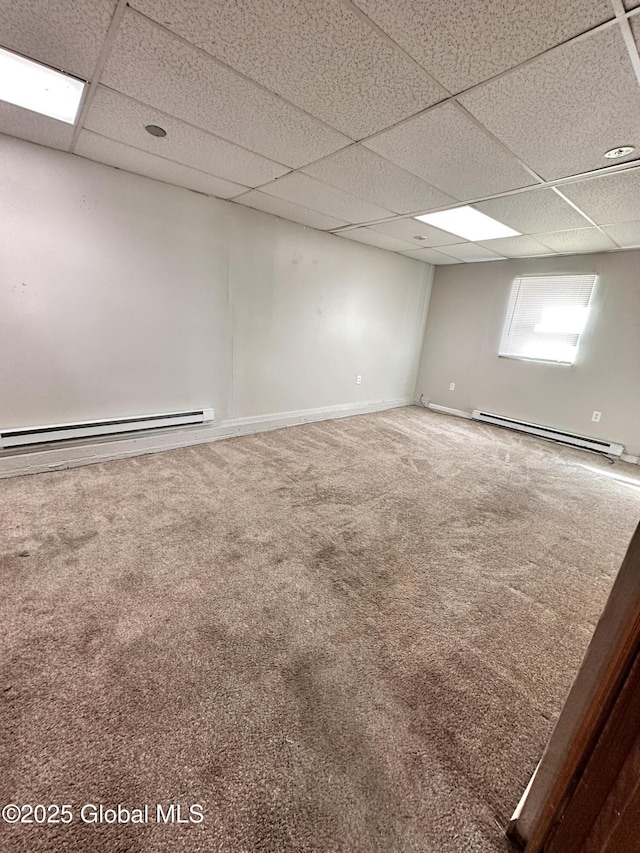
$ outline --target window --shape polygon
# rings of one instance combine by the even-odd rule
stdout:
[[[580,335],[586,323],[590,298],[596,279],[595,275],[518,277],[513,282],[507,314],[498,355],[509,357],[572,364],[575,359]]]

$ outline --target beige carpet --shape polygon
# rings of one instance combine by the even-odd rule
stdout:
[[[1,803],[72,804],[73,821],[69,825],[0,824],[0,848],[6,853],[180,851],[371,853],[501,851],[509,848],[500,833],[542,751],[640,514],[640,490],[623,478],[640,480],[640,469],[479,424],[411,408],[298,427],[139,458],[0,482],[2,660],[0,675]],[[147,825],[83,824],[79,808],[86,803],[152,807]],[[204,823],[155,824],[155,806],[203,804]]]

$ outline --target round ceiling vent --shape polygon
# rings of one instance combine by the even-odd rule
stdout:
[[[153,136],[158,137],[164,137],[167,135],[165,130],[161,127],[156,125],[151,124],[146,126],[147,132]]]

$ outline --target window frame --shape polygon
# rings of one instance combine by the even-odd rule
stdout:
[[[582,277],[593,276],[593,283],[587,307],[591,307],[594,293],[599,280],[599,273],[588,271],[568,271],[530,274],[524,273],[517,273],[511,280],[507,297],[506,305],[501,324],[497,350],[498,357],[511,360],[569,368],[575,365],[578,357],[581,339],[587,325],[578,335],[575,356],[573,361],[560,361],[556,359],[550,359],[500,352],[504,334],[504,330],[509,314],[509,310],[514,284],[519,279],[530,279],[569,278],[578,276]]]

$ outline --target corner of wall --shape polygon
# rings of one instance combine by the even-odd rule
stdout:
[[[436,267],[432,264],[424,264],[425,268],[423,273],[424,289],[424,301],[422,309],[423,315],[421,321],[421,330],[420,334],[421,342],[420,350],[415,368],[415,373],[413,385],[414,389],[413,395],[415,403],[419,404],[420,393],[419,389],[420,377],[422,369],[425,346],[427,323],[432,290]]]

